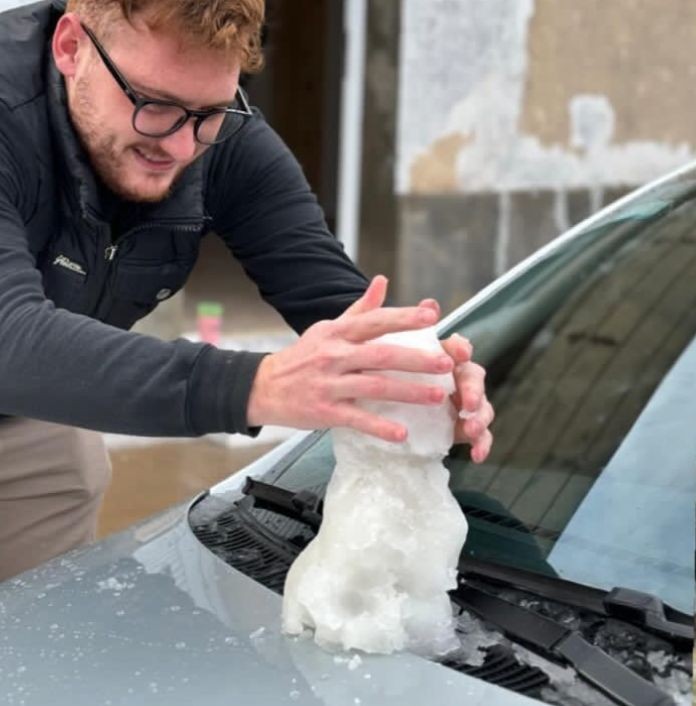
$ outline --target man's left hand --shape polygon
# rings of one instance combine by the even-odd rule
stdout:
[[[451,398],[458,416],[455,429],[455,443],[468,443],[471,447],[471,460],[476,463],[482,463],[489,455],[493,440],[489,427],[494,419],[494,410],[485,393],[485,369],[472,361],[473,348],[470,342],[458,334],[454,334],[449,338],[441,342],[443,348],[453,360],[455,365],[454,372],[456,389]],[[429,306],[439,312],[439,305],[433,300],[425,300],[419,304]]]

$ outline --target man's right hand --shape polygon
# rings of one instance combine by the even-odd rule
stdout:
[[[349,427],[389,441],[404,441],[407,435],[406,427],[361,409],[354,402],[360,399],[377,399],[422,404],[441,404],[447,394],[442,387],[394,379],[379,373],[385,370],[438,374],[452,372],[454,361],[444,352],[436,353],[370,341],[386,333],[419,329],[434,325],[439,315],[431,306],[392,308],[383,307],[387,289],[387,279],[381,275],[373,279],[364,295],[334,321],[322,321],[312,326],[292,345],[263,359],[258,369],[251,391],[246,419],[250,427],[271,424],[306,429],[341,427]]]

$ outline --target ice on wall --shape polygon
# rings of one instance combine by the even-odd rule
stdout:
[[[361,402],[365,408],[405,424],[409,431],[406,443],[392,444],[346,428],[332,431],[336,466],[325,497],[323,522],[319,533],[292,565],[284,590],[283,630],[297,635],[307,628],[313,629],[315,642],[328,649],[359,649],[369,652],[387,653],[404,649],[435,657],[458,647],[447,591],[455,587],[457,561],[467,533],[467,523],[448,487],[448,470],[441,464],[453,441],[454,411],[448,398],[441,406],[430,406],[374,401]],[[390,334],[379,339],[390,343],[439,351],[441,347],[433,328],[418,331]],[[450,393],[455,389],[452,375],[424,375],[394,372],[389,375],[440,385]]]

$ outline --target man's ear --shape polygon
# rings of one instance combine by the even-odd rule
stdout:
[[[78,56],[81,43],[80,40],[84,34],[78,16],[74,13],[65,13],[58,21],[52,39],[52,50],[55,63],[57,68],[66,78],[74,76],[76,72]]]

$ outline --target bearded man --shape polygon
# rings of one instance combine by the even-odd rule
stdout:
[[[327,229],[323,215],[295,159],[239,88],[240,74],[261,68],[260,33],[264,17],[263,0],[69,0],[66,6],[57,0],[18,8],[0,15],[0,415],[0,574],[3,579],[94,538],[98,507],[111,470],[99,431],[158,436],[194,436],[214,432],[254,434],[267,423],[304,428],[348,426],[396,443],[406,437],[404,427],[361,410],[354,401],[369,397],[433,405],[446,394],[439,387],[403,382],[379,375],[385,369],[435,373],[454,371],[458,389],[454,401],[473,415],[457,423],[456,438],[471,444],[473,460],[482,461],[490,450],[492,409],[484,394],[483,369],[471,362],[471,347],[464,339],[450,338],[442,355],[368,342],[383,333],[431,326],[440,315],[432,299],[413,307],[385,308],[386,278],[378,276],[368,284]],[[292,346],[271,355],[226,350],[184,340],[168,342],[128,331],[132,325],[183,286],[196,260],[201,238],[211,231],[220,236],[268,301],[301,336]]]

